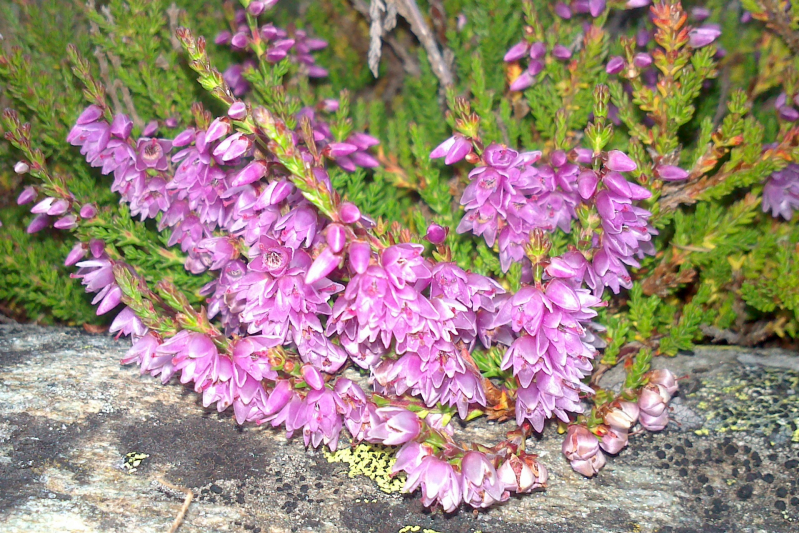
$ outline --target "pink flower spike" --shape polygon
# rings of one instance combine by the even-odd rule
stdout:
[[[680,167],[668,165],[664,165],[656,168],[655,173],[658,178],[664,181],[677,181],[689,178],[689,173]]]
[[[622,152],[617,150],[612,150],[608,152],[607,157],[606,167],[613,171],[624,172],[636,170],[637,166],[635,162]]]
[[[338,265],[341,259],[341,257],[335,254],[330,247],[326,247],[314,261],[310,267],[305,277],[305,281],[306,285],[311,285],[325,277],[333,271]]]

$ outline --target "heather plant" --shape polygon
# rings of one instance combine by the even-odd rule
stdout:
[[[2,97],[19,111],[4,111],[3,186],[17,201],[3,209],[0,297],[10,311],[71,323],[92,323],[88,309],[113,318],[109,330],[134,341],[123,361],[167,383],[175,376],[202,396],[203,405],[232,410],[237,423],[267,424],[302,435],[305,445],[336,450],[344,433],[350,443],[396,448],[392,473],[405,475],[404,491],[421,490],[423,503],[454,511],[463,503],[480,509],[547,486],[548,474],[526,442],[551,423],[564,435],[563,454],[574,470],[590,478],[634,439],[635,427],[657,432],[669,426],[669,403],[679,388],[669,370],[651,370],[652,358],[672,356],[704,339],[747,345],[774,341],[791,343],[799,333],[799,237],[795,212],[799,207],[799,37],[797,8],[781,2],[744,2],[741,9],[719,2],[684,7],[678,2],[575,0],[571,2],[360,0],[278,6],[276,0],[220,4],[217,10],[157,0],[112,0],[99,8],[90,2],[71,27],[60,24],[56,1],[6,7],[5,50],[0,62]],[[463,442],[453,418],[465,423],[480,417],[508,423],[505,441]],[[601,387],[601,375],[618,364],[627,372],[621,389]],[[347,368],[357,369],[363,381],[343,377]],[[92,304],[80,299],[75,283],[84,286]]]

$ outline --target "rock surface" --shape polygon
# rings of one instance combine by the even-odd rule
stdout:
[[[287,442],[282,433],[265,427],[238,427],[230,414],[203,408],[196,394],[175,382],[167,386],[118,363],[130,343],[71,329],[0,325],[0,532],[167,532],[181,507],[186,487],[196,495],[178,532],[463,532],[504,533],[527,532],[799,532],[799,356],[787,352],[710,347],[655,363],[683,376],[680,396],[673,401],[675,423],[659,434],[642,433],[593,480],[574,474],[559,452],[562,439],[550,428],[532,444],[551,474],[547,492],[513,498],[502,506],[476,514],[465,508],[451,515],[424,510],[417,495],[386,494],[364,476],[350,477],[347,464],[328,461],[322,451],[306,450],[298,438]],[[462,433],[482,442],[507,430],[502,426],[477,420]],[[123,457],[130,451],[149,455],[132,474],[123,469]],[[621,382],[619,371],[604,376],[606,387]]]

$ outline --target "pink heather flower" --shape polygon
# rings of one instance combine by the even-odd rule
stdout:
[[[36,215],[28,226],[26,231],[29,233],[35,233],[42,230],[50,225],[50,217],[46,215],[42,214],[43,215]]]
[[[475,508],[487,508],[497,502],[506,501],[509,497],[509,493],[504,488],[504,484],[501,480],[493,464],[484,453],[473,451],[465,453],[461,461],[461,471],[463,483],[462,490],[464,501]]]
[[[91,203],[87,203],[82,206],[80,210],[80,214],[81,218],[88,219],[92,218],[97,215],[97,210],[95,206]]]
[[[110,334],[111,333],[119,332],[120,335],[133,336],[134,339],[142,337],[147,333],[148,329],[144,326],[139,318],[130,307],[126,306],[114,319],[109,329]]]
[[[609,74],[616,74],[622,71],[624,68],[625,63],[623,58],[620,55],[611,57],[606,66],[606,72]]]
[[[677,393],[679,389],[676,378],[672,372],[667,369],[657,369],[659,370],[654,370],[648,373],[649,383],[650,383],[662,386],[672,396]]]
[[[27,173],[30,169],[29,165],[25,162],[23,161],[19,161],[14,165],[14,169],[15,173],[19,174],[23,174]]]
[[[403,408],[397,407],[385,407],[374,410],[370,426],[365,439],[370,442],[393,446],[403,444],[417,438],[422,428],[422,423],[416,414]]]
[[[610,427],[607,430],[601,438],[599,444],[602,449],[606,452],[613,455],[617,454],[628,445],[628,432],[626,429]]]
[[[82,243],[78,241],[68,254],[64,264],[67,266],[71,266],[75,264],[79,261],[85,256],[88,251],[88,247]]]
[[[470,140],[457,133],[442,143],[431,152],[430,159],[445,157],[445,164],[450,165],[455,163],[465,158],[472,151],[472,144]]]
[[[498,469],[497,474],[506,490],[521,494],[530,492],[537,489],[545,487],[548,479],[548,472],[546,468],[536,460],[536,456],[524,454],[523,458],[514,454],[510,454]]]
[[[669,421],[668,410],[664,410],[660,415],[656,416],[650,414],[642,410],[639,417],[639,421],[644,428],[650,431],[661,431],[667,426]]]
[[[799,209],[799,165],[795,164],[790,164],[782,170],[775,172],[770,176],[765,185],[763,191],[762,207],[763,211],[767,213],[770,211],[773,217],[777,217],[781,216],[787,220],[791,220],[795,210]]]
[[[599,442],[596,436],[584,426],[574,425],[570,425],[567,431],[566,437],[562,446],[562,452],[570,462],[573,469],[577,472],[587,477],[595,475],[605,464],[605,458],[599,447]]]
[[[644,413],[651,417],[655,417],[659,416],[667,410],[668,404],[671,399],[671,395],[665,387],[654,383],[649,383],[642,388],[638,400],[638,405],[640,410],[639,421]]]
[[[505,55],[503,59],[506,62],[510,62],[517,61],[522,58],[528,55],[530,48],[530,44],[524,41],[513,46]]]
[[[303,428],[303,436],[306,447],[310,444],[315,447],[325,443],[332,451],[336,450],[342,426],[342,418],[339,412],[341,401],[336,393],[326,388],[319,390],[312,390],[305,398],[306,411],[305,416],[306,421]]]
[[[605,166],[612,171],[623,172],[636,170],[637,166],[634,161],[625,154],[617,150],[612,150],[607,153],[607,159]]]
[[[559,0],[556,4],[554,9],[556,14],[560,17],[567,20],[571,18],[572,14],[570,8],[566,4]]]
[[[655,176],[664,181],[677,181],[689,178],[689,172],[677,166],[663,165],[655,168],[654,170]]]
[[[634,56],[633,62],[636,67],[641,68],[646,68],[651,65],[653,60],[650,54],[646,53],[639,53]]]
[[[421,486],[422,492],[422,502],[426,507],[438,502],[446,512],[454,512],[462,501],[462,475],[456,472],[451,464],[434,456],[426,456],[421,461],[419,465],[411,471],[407,471],[407,479],[403,490],[410,493]]]
[[[37,190],[32,186],[26,186],[20,194],[17,199],[17,205],[23,205],[29,203],[35,200],[37,196]]]
[[[552,53],[553,57],[558,59],[565,60],[571,58],[572,54],[571,50],[566,47],[559,44],[554,46]]]
[[[700,48],[711,44],[721,33],[720,29],[715,25],[708,25],[706,26],[692,29],[689,33],[689,45],[693,48]]]
[[[636,424],[639,414],[639,409],[637,404],[625,401],[611,403],[611,407],[604,416],[604,423],[612,427],[627,430]]]

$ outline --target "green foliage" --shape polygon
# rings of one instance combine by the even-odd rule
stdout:
[[[709,0],[710,20],[724,30],[717,44],[693,50],[667,30],[641,48],[632,39],[638,30],[655,28],[647,10],[627,13],[614,9],[593,20],[584,14],[567,21],[555,15],[551,1],[448,0],[420,6],[453,73],[455,85],[443,91],[426,54],[409,25],[401,24],[384,37],[379,77],[374,79],[367,66],[369,21],[346,0],[327,0],[309,5],[285,2],[273,13],[276,25],[301,27],[330,44],[315,57],[330,73],[325,79],[309,80],[289,60],[247,71],[251,102],[265,104],[292,128],[295,112],[324,98],[339,98],[341,106],[335,114],[315,110],[341,142],[353,131],[366,131],[382,141],[373,152],[382,167],[367,171],[330,173],[334,188],[374,218],[406,225],[417,242],[431,221],[449,228],[447,246],[458,265],[499,280],[507,289],[521,286],[521,268],[501,272],[497,247],[456,232],[464,211],[457,202],[468,181],[469,164],[446,166],[428,154],[457,128],[459,98],[467,99],[481,146],[497,142],[516,148],[541,150],[545,162],[553,151],[606,143],[605,149],[624,149],[639,166],[631,175],[654,194],[645,207],[653,212],[657,256],[642,259],[628,294],[604,296],[610,306],[597,320],[608,328],[602,362],[611,365],[644,347],[635,359],[637,380],[651,355],[677,353],[702,339],[703,326],[739,333],[755,322],[764,322],[771,333],[787,338],[799,335],[796,227],[763,214],[760,198],[766,177],[797,159],[797,133],[774,112],[773,100],[781,92],[796,93],[799,59],[791,34],[770,25],[762,2],[742,2],[757,20],[742,24],[740,7],[721,0]],[[209,74],[197,85],[188,55],[173,34],[178,24],[206,37],[205,59],[221,72],[244,57],[212,42],[218,31],[236,29],[232,5],[198,2],[159,0],[111,0],[67,16],[60,1],[0,4],[5,39],[0,68],[1,98],[31,124],[36,143],[50,167],[68,179],[70,190],[101,207],[101,217],[124,215],[104,178],[83,163],[82,155],[63,141],[87,99],[105,98],[112,109],[134,115],[137,133],[150,120],[177,119],[181,128],[192,124],[194,101],[218,115],[226,109],[202,89],[219,86],[219,74]],[[27,235],[25,210],[4,208],[0,276],[0,300],[32,318],[76,323],[97,321],[78,285],[60,265],[71,243],[60,234],[45,238]],[[185,291],[192,305],[201,302],[197,291],[209,278],[189,276],[182,268],[183,254],[167,247],[152,225],[130,221],[113,230],[89,227],[86,235],[108,239],[120,255],[139,267],[148,285],[166,277]],[[573,57],[560,61],[548,54],[535,83],[521,94],[507,90],[527,62],[505,63],[502,58],[511,45],[524,41],[567,46]],[[29,182],[9,171],[20,154],[0,143],[0,192],[9,197]],[[645,51],[655,59],[647,79],[639,68],[608,76],[604,68],[610,55],[630,58]],[[613,131],[589,122],[598,84],[608,84]],[[658,165],[678,165],[692,174],[685,182],[664,183],[653,174]],[[552,233],[552,256],[583,245],[582,234]],[[62,280],[55,292],[48,287],[54,279]]]

